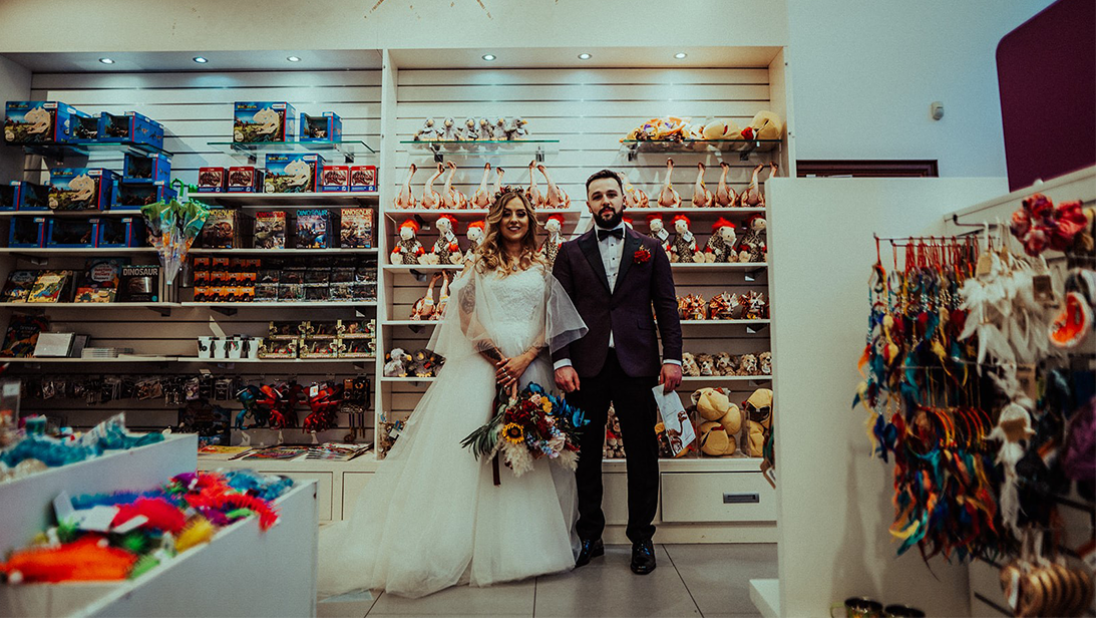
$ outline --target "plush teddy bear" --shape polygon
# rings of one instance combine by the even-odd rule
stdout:
[[[747,218],[746,222],[747,232],[738,245],[738,262],[764,262],[767,257],[766,234],[766,220],[763,213],[756,213]]]
[[[767,351],[762,353],[758,356],[759,364],[759,368],[762,375],[771,375],[772,371],[771,360],[772,360],[772,356],[771,352]]]
[[[715,119],[703,126],[701,133],[703,139],[712,140],[741,139],[741,130],[737,124],[733,120],[727,119]]]
[[[737,238],[736,230],[737,226],[721,216],[713,225],[712,234],[708,239],[705,250],[704,261],[711,263],[732,263],[738,261],[738,255],[734,248]]]
[[[716,370],[720,376],[735,376],[737,372],[737,358],[723,351],[716,356]]]
[[[477,250],[482,242],[484,235],[485,221],[472,221],[468,226],[466,233],[466,237],[469,242],[469,247],[464,255],[464,261],[466,264],[474,261]]]
[[[694,392],[691,397],[701,418],[705,419],[697,430],[701,452],[710,456],[732,456],[736,450],[735,436],[742,429],[742,413],[738,406],[731,403],[725,390],[718,388],[704,388]]]
[[[743,409],[746,413],[747,417],[748,450],[747,454],[751,457],[762,457],[764,445],[772,426],[772,411],[773,393],[771,389],[759,388],[743,403]]]
[[[682,369],[683,375],[688,376],[697,377],[701,375],[699,366],[696,361],[695,357],[691,353],[685,352],[682,355]]]
[[[713,355],[701,353],[696,355],[695,358],[700,371],[701,376],[711,376],[715,375],[715,361]]]
[[[393,348],[390,352],[385,355],[385,363],[383,367],[383,373],[385,377],[407,377],[408,373],[408,368],[412,361],[411,355],[401,348]]]
[[[671,244],[671,237],[669,231],[665,228],[663,218],[661,214],[650,214],[646,216],[650,231],[648,236],[658,241],[667,254],[671,259],[673,254]]]
[[[681,263],[696,263],[705,261],[703,254],[699,251],[695,237],[689,228],[691,222],[686,215],[677,215],[673,217],[676,234],[673,243],[673,252],[671,255],[671,261]]]
[[[738,375],[747,376],[760,375],[760,373],[757,356],[753,354],[744,354],[739,359],[739,366]]]
[[[400,239],[391,253],[390,258],[391,263],[395,265],[415,265],[420,263],[420,259],[424,256],[425,250],[415,235],[420,228],[419,223],[412,219],[407,219],[400,226]]]
[[[432,258],[431,263],[459,265],[463,262],[463,258],[455,231],[458,222],[454,216],[448,214],[444,214],[438,217],[436,224],[439,234],[431,252]]]

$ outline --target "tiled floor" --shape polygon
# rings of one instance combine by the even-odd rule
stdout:
[[[774,544],[710,544],[706,545],[656,545],[658,568],[648,576],[636,576],[629,570],[630,546],[608,546],[605,557],[594,559],[589,565],[567,573],[541,577],[529,581],[483,588],[460,587],[448,589],[424,598],[412,600],[384,594],[376,598],[363,594],[356,599],[345,596],[322,601],[317,605],[319,618],[369,618],[425,616],[557,617],[563,616],[620,618],[701,616],[706,617],[736,616],[742,618],[759,615],[749,599],[749,579],[777,578],[777,552]]]

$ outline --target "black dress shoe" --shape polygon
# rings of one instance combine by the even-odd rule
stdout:
[[[575,566],[580,567],[589,563],[592,558],[604,555],[604,542],[600,539],[582,540],[580,552],[576,560]]]
[[[648,540],[633,544],[632,551],[631,570],[637,574],[644,575],[653,571],[656,567],[656,562],[653,545],[652,541]]]

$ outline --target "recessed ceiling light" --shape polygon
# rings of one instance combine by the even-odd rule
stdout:
[[[100,62],[104,64],[114,64],[115,61],[113,59],[104,57],[105,58],[100,58],[99,61]]]
[[[494,61],[496,58],[496,56],[492,54],[486,54],[482,56],[482,59],[486,61]]]
[[[683,59],[687,57],[687,54],[684,52],[678,52],[680,53],[676,53],[674,57],[677,59]]]
[[[587,60],[591,58],[591,54],[587,53],[582,53],[578,55],[578,58],[582,60]]]
[[[203,64],[209,62],[206,58],[199,56],[193,58],[193,61],[197,63]]]
[[[302,58],[295,56],[290,56],[286,59],[291,62],[300,62]]]

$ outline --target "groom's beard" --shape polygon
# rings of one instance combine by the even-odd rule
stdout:
[[[620,212],[614,211],[613,216],[609,219],[603,219],[603,211],[599,212],[598,215],[593,218],[596,225],[601,228],[606,229],[612,229],[617,227],[623,220],[623,208]],[[608,211],[612,209],[604,209]]]

